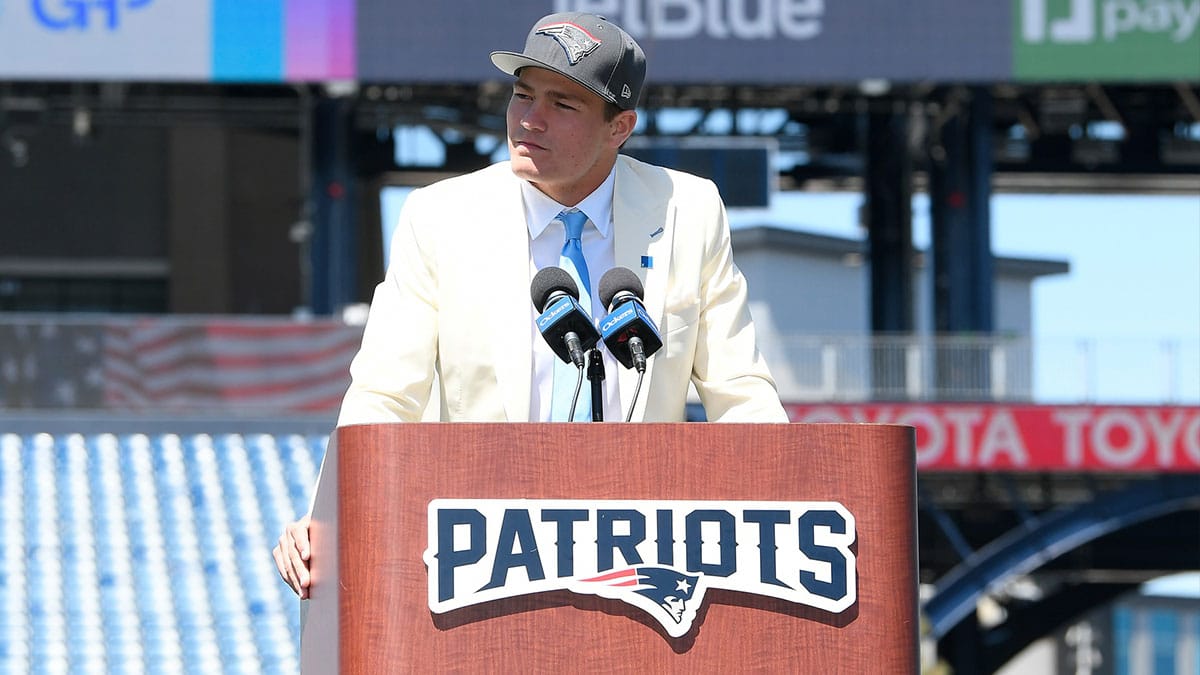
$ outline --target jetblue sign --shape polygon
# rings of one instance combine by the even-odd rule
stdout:
[[[357,6],[358,75],[363,82],[443,82],[506,81],[489,60],[490,50],[520,50],[530,26],[539,17],[559,11],[585,11],[606,16],[635,37],[647,53],[647,80],[650,85],[693,83],[754,84],[856,82],[866,77],[903,81],[1008,79],[1012,71],[1012,0],[993,2],[948,2],[944,0],[635,0],[523,0],[472,4],[469,22],[455,3],[404,3],[391,0],[359,0]]]
[[[653,616],[672,638],[688,634],[708,589],[723,589],[766,596],[838,614],[856,604],[856,560],[851,548],[856,538],[854,517],[838,502],[507,500],[436,499],[428,507],[428,547],[423,557],[428,569],[428,602],[431,612],[443,613],[477,604],[543,592],[563,590],[625,602]]]
[[[716,39],[759,40],[781,38],[792,40],[808,40],[820,34],[825,8],[824,0],[760,0],[754,3],[730,0],[555,0],[554,12],[589,12],[602,15],[620,25],[636,39],[651,37],[674,40],[704,36]]]

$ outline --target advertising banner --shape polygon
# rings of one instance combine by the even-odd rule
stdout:
[[[81,79],[85,80],[218,81],[271,82],[354,78],[354,0],[65,0],[0,0],[0,79],[21,80]]]
[[[648,62],[648,83],[684,83],[771,84],[792,83],[853,82],[867,78],[884,78],[898,81],[1006,79],[1011,71],[1011,5],[1003,2],[946,2],[939,0],[913,0],[901,3],[884,0],[520,0],[504,3],[476,3],[468,9],[442,3],[398,3],[387,0],[359,0],[359,76],[362,81],[470,81],[503,79],[487,57],[492,50],[521,50],[529,27],[541,16],[558,11],[583,11],[601,14],[625,28],[644,47]]]
[[[1021,80],[1167,81],[1200,79],[1200,0],[1016,0],[1014,32],[1015,78]]]
[[[885,423],[910,425],[916,428],[916,458],[918,469],[925,471],[948,470],[982,471],[989,470],[1140,472],[1200,472],[1200,406],[1015,406],[992,404],[855,404],[851,405],[787,405],[787,409],[792,422],[828,422]]]
[[[1200,81],[1200,0],[1014,0],[995,2],[852,0],[516,0],[504,3],[417,3],[377,0],[0,0],[0,80],[121,80],[267,82],[358,80],[367,83],[471,83],[506,80],[487,58],[493,49],[521,50],[527,30],[540,16],[559,11],[585,11],[605,15],[637,38],[647,53],[649,84],[791,85],[796,84],[852,84],[874,79],[896,82],[1113,81]]]
[[[210,1],[182,2],[167,0],[108,0],[104,2],[77,0],[0,0],[0,77],[19,79],[100,79],[115,78],[208,80],[212,59],[212,14]]]

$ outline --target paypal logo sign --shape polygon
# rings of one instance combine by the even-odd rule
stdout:
[[[1096,42],[1099,36],[1106,42],[1113,42],[1127,35],[1140,33],[1169,35],[1173,42],[1181,43],[1191,38],[1200,22],[1200,0],[1070,0],[1068,5],[1061,0],[1051,7],[1049,0],[1022,0],[1022,35],[1026,42],[1033,43],[1083,44]],[[1067,15],[1060,16],[1064,8]]]
[[[30,0],[33,15],[39,23],[49,29],[57,31],[76,30],[86,31],[94,27],[102,27],[114,32],[120,27],[121,19],[125,12],[144,8],[151,4],[154,0]]]

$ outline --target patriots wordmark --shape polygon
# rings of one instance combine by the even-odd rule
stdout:
[[[428,547],[423,556],[428,569],[429,608],[439,614],[472,605],[541,592],[564,590],[626,602],[651,614],[672,638],[688,634],[708,589],[725,589],[775,598],[839,614],[856,603],[856,560],[851,548],[856,538],[854,517],[838,502],[523,500],[488,500],[436,499],[428,507]]]
[[[580,26],[572,23],[563,22],[544,26],[536,30],[540,34],[544,34],[555,39],[565,51],[570,64],[575,65],[584,57],[596,50],[602,42]]]

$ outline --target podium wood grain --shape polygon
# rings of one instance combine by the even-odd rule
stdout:
[[[331,522],[319,495],[313,516],[314,588],[305,623],[316,613],[338,612],[335,630],[304,628],[302,658],[305,673],[327,669],[333,649],[342,673],[452,672],[641,673],[912,673],[918,670],[914,439],[911,427],[851,424],[733,425],[691,424],[405,424],[346,427],[336,431],[337,524]],[[765,597],[719,590],[710,590],[690,635],[671,639],[651,618],[624,603],[561,591],[484,604],[439,615],[428,610],[425,551],[428,503],[435,498],[839,501],[855,516],[858,602],[843,613],[833,614]]]

